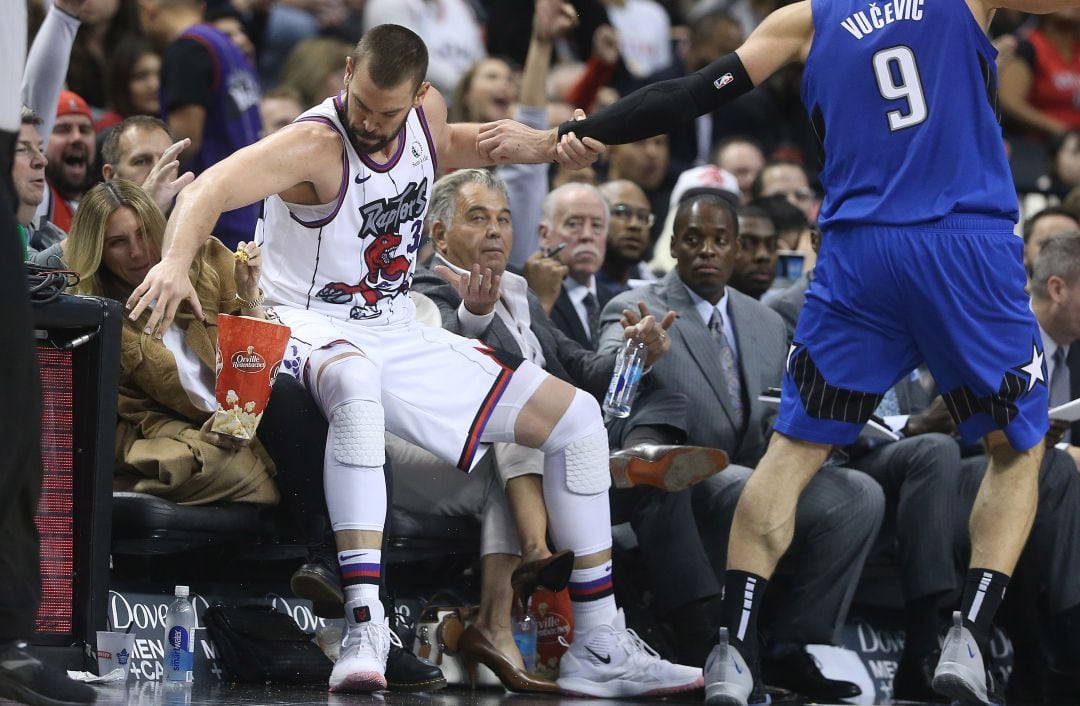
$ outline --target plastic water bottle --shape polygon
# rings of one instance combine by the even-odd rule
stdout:
[[[170,605],[167,612],[165,626],[164,673],[166,682],[192,682],[194,661],[194,635],[196,618],[194,609],[188,599],[189,591],[188,586],[176,586],[175,591],[176,598]]]
[[[537,622],[527,609],[524,613],[516,610],[512,627],[513,638],[521,654],[526,672],[532,673],[535,669],[537,653]]]
[[[615,417],[622,418],[629,416],[639,383],[645,367],[646,349],[644,342],[637,339],[629,339],[616,359],[612,377],[602,407],[605,413]]]

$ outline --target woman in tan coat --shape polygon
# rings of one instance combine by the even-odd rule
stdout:
[[[257,441],[250,444],[209,431],[213,409],[218,314],[239,314],[264,318],[258,284],[261,259],[256,243],[238,244],[247,257],[244,262],[213,237],[202,248],[189,273],[206,317],[201,322],[188,310],[181,310],[161,340],[145,332],[149,310],[137,322],[125,317],[122,333],[116,450],[115,488],[151,493],[185,505],[229,501],[273,505],[279,500],[272,463]],[[159,261],[166,219],[143,189],[122,179],[97,185],[84,195],[65,246],[65,259],[69,267],[81,276],[77,292],[125,301],[150,268]]]

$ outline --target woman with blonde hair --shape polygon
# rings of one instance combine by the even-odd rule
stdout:
[[[256,243],[240,243],[238,249],[247,256],[237,257],[213,237],[201,249],[189,272],[206,318],[199,321],[190,311],[181,310],[160,339],[146,331],[148,312],[134,322],[125,316],[122,331],[116,451],[117,466],[115,488],[154,494],[182,504],[202,504],[227,500],[273,506],[279,499],[272,462],[256,441],[249,445],[209,430],[216,404],[214,390],[218,314],[240,314],[264,318],[258,284],[261,260]],[[125,301],[153,265],[159,262],[166,220],[151,198],[136,184],[120,179],[96,185],[83,197],[64,248],[64,260],[81,277],[76,292]]]

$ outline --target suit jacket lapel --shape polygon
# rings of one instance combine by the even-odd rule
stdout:
[[[742,423],[736,417],[729,401],[724,374],[719,358],[717,343],[712,334],[702,321],[700,316],[682,281],[673,269],[665,278],[669,307],[679,315],[678,324],[672,327],[672,336],[682,338],[687,350],[698,366],[719,400],[732,428],[739,429]]]

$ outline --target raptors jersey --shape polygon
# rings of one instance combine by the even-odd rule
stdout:
[[[343,175],[337,198],[331,203],[314,206],[287,203],[276,195],[267,198],[255,240],[262,246],[263,268],[261,280],[267,304],[314,310],[334,317],[375,325],[411,321],[415,310],[408,295],[436,168],[435,150],[422,109],[411,110],[399,135],[396,153],[385,163],[376,162],[369,154],[357,154],[339,115],[345,115],[340,97],[330,98],[300,116],[297,120],[321,122],[338,132],[342,142]]]

